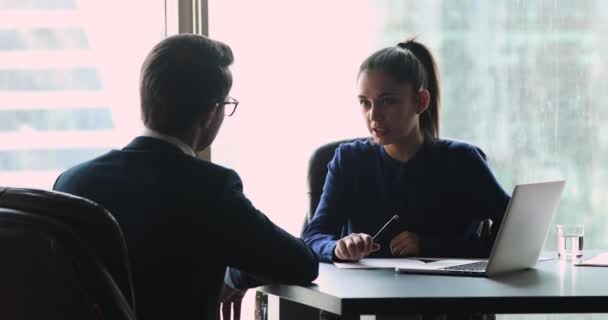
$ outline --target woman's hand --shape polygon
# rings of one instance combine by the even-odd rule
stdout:
[[[399,257],[414,256],[418,256],[420,253],[419,239],[417,235],[410,232],[406,231],[399,234],[392,239],[390,243],[390,250],[393,256]]]
[[[374,243],[372,237],[369,235],[361,233],[353,233],[343,238],[338,241],[334,251],[336,257],[342,260],[351,261],[355,261],[359,260],[380,249],[380,244]]]

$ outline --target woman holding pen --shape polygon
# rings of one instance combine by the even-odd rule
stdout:
[[[343,144],[337,150],[330,164],[321,199],[314,217],[304,229],[302,237],[313,249],[322,261],[354,261],[368,256],[379,257],[401,257],[414,256],[437,257],[488,257],[494,239],[481,239],[476,231],[482,220],[489,218],[493,221],[493,231],[498,230],[509,199],[488,167],[483,150],[467,143],[439,138],[440,90],[438,70],[433,56],[427,47],[415,40],[408,40],[395,46],[382,49],[372,54],[361,64],[357,80],[359,108],[372,138]]]

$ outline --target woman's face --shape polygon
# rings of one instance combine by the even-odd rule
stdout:
[[[418,100],[418,96],[413,89],[411,84],[407,83],[398,83],[381,70],[370,70],[360,73],[358,80],[358,98],[363,116],[368,129],[376,143],[383,145],[387,145],[404,142],[418,134],[419,129]]]

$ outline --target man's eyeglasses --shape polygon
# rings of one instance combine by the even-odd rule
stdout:
[[[218,105],[222,105],[225,106],[224,111],[224,115],[228,117],[233,115],[234,114],[239,103],[239,101],[234,98],[230,97],[228,97],[224,100],[226,101],[218,102]]]

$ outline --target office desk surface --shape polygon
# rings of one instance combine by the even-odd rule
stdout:
[[[321,264],[319,277],[314,283],[308,286],[273,285],[262,287],[260,291],[302,304],[341,315],[377,314],[381,312],[387,314],[402,314],[408,310],[416,312],[434,312],[467,311],[498,313],[608,313],[608,268],[598,267],[576,267],[571,264],[554,259],[538,263],[535,269],[504,274],[493,278],[405,274],[386,269],[382,270],[369,270],[339,269],[330,264]]]

